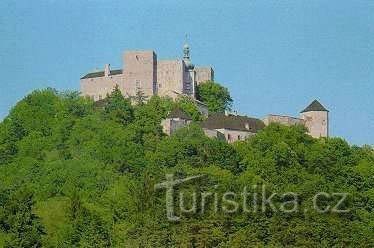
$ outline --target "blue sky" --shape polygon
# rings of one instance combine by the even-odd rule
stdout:
[[[297,1],[170,1],[97,1],[69,0],[17,1],[1,0],[0,5],[0,70],[2,77],[0,84],[0,118],[5,117],[14,104],[33,89],[51,87],[61,90],[68,89],[79,90],[79,77],[95,68],[102,68],[105,63],[110,63],[114,68],[122,66],[121,58],[123,50],[136,49],[154,49],[160,59],[181,57],[185,33],[189,35],[192,60],[196,65],[212,65],[215,70],[215,80],[228,87],[234,99],[234,108],[243,114],[261,118],[269,113],[295,115],[316,98],[330,110],[330,135],[343,137],[352,144],[374,144],[374,1],[309,0]]]

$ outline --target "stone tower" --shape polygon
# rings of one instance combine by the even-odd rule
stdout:
[[[189,95],[195,97],[195,73],[194,69],[195,67],[190,58],[190,48],[187,42],[183,47],[183,60],[185,67],[184,79],[183,92],[184,94]]]
[[[311,104],[302,111],[300,113],[300,118],[304,120],[304,123],[308,130],[310,135],[313,137],[317,138],[322,137],[328,137],[329,133],[329,122],[328,115],[329,111],[319,102],[315,99]]]
[[[134,96],[136,95],[138,91],[142,91],[146,96],[151,96],[156,93],[157,71],[157,57],[154,51],[128,51],[124,53],[123,59],[124,63],[123,72],[126,77],[126,81],[128,89],[126,90],[129,95]]]

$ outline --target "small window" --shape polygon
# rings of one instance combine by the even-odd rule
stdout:
[[[238,140],[242,139],[241,138],[239,134],[238,136]]]
[[[162,88],[162,85],[160,84],[157,86],[160,88]]]
[[[231,140],[231,135],[229,133],[227,136],[228,141],[229,140]]]

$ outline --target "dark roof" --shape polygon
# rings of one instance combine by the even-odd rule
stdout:
[[[82,77],[81,79],[94,78],[100,77],[104,77],[104,71],[99,71],[95,72],[89,73]],[[118,70],[112,70],[110,71],[110,75],[115,75],[122,74],[122,70],[120,69]]]
[[[313,102],[302,111],[301,112],[301,113],[305,112],[314,111],[325,111],[329,112],[328,111],[319,101],[315,100]]]
[[[265,125],[262,120],[245,116],[230,115],[220,114],[222,113],[217,113],[209,116],[206,120],[201,123],[202,128],[213,129],[222,129],[220,128],[242,131],[247,131],[255,133],[264,128],[266,126]]]
[[[188,120],[192,120],[192,118],[185,112],[179,108],[176,108],[170,112],[167,117],[170,118],[178,118]]]

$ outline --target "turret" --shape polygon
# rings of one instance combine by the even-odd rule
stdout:
[[[328,114],[329,112],[319,101],[315,100],[303,110],[300,113],[300,118],[304,120],[305,125],[308,130],[310,135],[313,137],[317,138],[322,137],[328,137],[329,133],[329,123]]]
[[[194,65],[191,61],[190,56],[190,48],[188,44],[186,42],[185,45],[183,47],[183,60],[185,67],[185,73],[184,80],[183,93],[191,96],[195,98],[195,76]]]
[[[188,44],[186,43],[183,47],[183,60],[185,64],[187,69],[189,70],[193,70],[194,68],[194,64],[192,64],[190,56],[190,48]]]

